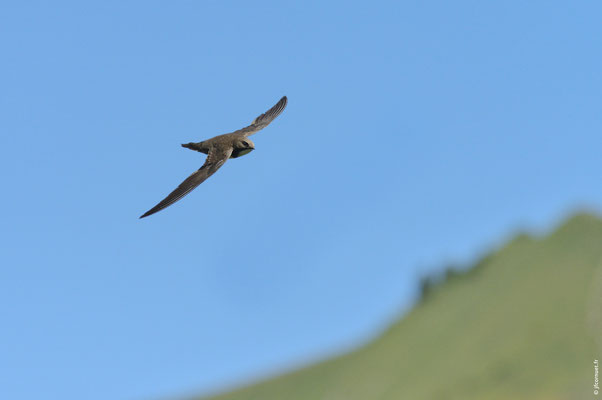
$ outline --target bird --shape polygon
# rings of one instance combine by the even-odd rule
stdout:
[[[138,218],[144,218],[156,213],[168,207],[184,197],[217,171],[228,159],[241,157],[249,153],[255,149],[255,144],[247,137],[263,129],[271,123],[274,119],[280,115],[287,105],[288,100],[285,95],[270,109],[253,120],[251,124],[243,128],[230,133],[219,135],[204,141],[181,144],[182,147],[197,151],[207,155],[205,162],[199,169],[187,178],[173,191],[156,205]]]

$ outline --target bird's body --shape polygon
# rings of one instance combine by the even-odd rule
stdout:
[[[188,148],[208,155],[212,147],[223,148],[232,147],[233,151],[230,158],[236,158],[249,153],[254,149],[254,143],[249,139],[243,140],[246,136],[235,132],[217,136],[211,139],[197,143],[193,142],[181,145],[186,148]],[[236,146],[240,144],[240,148]],[[245,141],[247,145],[243,144]]]
[[[171,205],[183,197],[203,182],[216,171],[230,158],[238,158],[251,152],[255,148],[254,143],[247,137],[255,133],[264,128],[278,116],[283,111],[287,104],[287,99],[285,95],[278,103],[265,113],[256,118],[250,125],[246,127],[231,133],[223,134],[201,142],[182,144],[183,147],[207,154],[206,160],[202,167],[185,180],[163,200],[140,217],[141,218],[151,215]]]

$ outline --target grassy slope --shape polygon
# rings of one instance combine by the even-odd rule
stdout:
[[[599,321],[602,307],[602,284],[594,288],[594,275],[602,279],[602,221],[592,216],[578,215],[547,237],[535,239],[522,235],[466,273],[435,288],[423,302],[369,345],[343,356],[302,369],[295,372],[212,398],[216,400],[271,400],[322,399],[326,400],[447,399],[592,399],[593,358],[602,358],[602,350],[594,342],[594,337],[602,337]]]

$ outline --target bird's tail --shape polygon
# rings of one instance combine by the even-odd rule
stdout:
[[[187,148],[193,150],[202,152],[201,150],[201,146],[202,142],[197,143],[191,142],[190,143],[182,144],[181,145],[182,147]]]

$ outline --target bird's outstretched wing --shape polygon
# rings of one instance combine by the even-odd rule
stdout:
[[[189,193],[214,173],[226,162],[232,153],[232,148],[227,149],[212,149],[209,153],[205,162],[202,167],[187,178],[173,191],[164,199],[151,209],[139,217],[143,218],[162,210],[178,201]]]
[[[272,122],[285,108],[287,104],[287,98],[288,97],[284,96],[270,109],[256,118],[250,125],[237,131],[233,132],[233,134],[243,134],[247,136],[251,135],[259,131],[264,128]]]

